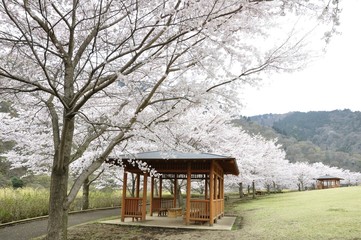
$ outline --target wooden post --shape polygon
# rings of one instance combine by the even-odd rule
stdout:
[[[214,191],[215,193],[214,200],[217,200],[219,195],[219,179],[217,175],[215,173],[215,181],[214,179],[215,183],[215,187],[214,185],[215,189]]]
[[[222,201],[221,204],[222,202],[221,211],[221,215],[223,218],[224,214],[224,178],[223,171],[222,174],[223,175],[220,179],[221,181],[220,185],[221,189],[221,197]]]
[[[191,204],[191,162],[188,162],[187,173],[187,183],[186,206],[186,225],[188,225],[190,224],[190,220]]]
[[[213,226],[214,220],[213,221],[214,215],[214,197],[215,193],[214,188],[214,160],[211,161],[210,172],[210,190],[209,207],[209,217],[210,217],[209,221],[209,225],[212,226]]]
[[[153,206],[154,190],[154,178],[152,175],[151,180],[151,189],[150,204],[150,216],[153,216]]]
[[[219,195],[220,197],[218,198],[222,199],[223,197],[223,185],[222,178],[223,177],[219,176]]]
[[[125,208],[126,210],[125,202],[126,196],[127,180],[127,173],[124,168],[123,181],[122,197],[121,210],[121,221],[124,222],[125,218]]]
[[[205,199],[209,198],[208,197],[208,182],[207,173],[205,176]]]
[[[220,180],[217,174],[215,174],[215,194],[214,201],[215,199],[214,210],[214,215],[212,215],[216,218],[214,222],[215,224],[217,220],[216,216],[219,214],[219,210],[221,209],[218,209],[219,205],[218,206],[218,202],[220,195],[219,187],[220,185]]]
[[[160,176],[159,181],[159,196],[161,202],[162,196],[162,187],[163,181],[162,176]]]
[[[136,198],[139,198],[140,194],[140,176],[139,172],[136,176]]]
[[[147,198],[147,181],[148,173],[146,172],[144,173],[143,182],[143,191],[142,208],[142,220],[143,222],[146,218],[146,214]]]

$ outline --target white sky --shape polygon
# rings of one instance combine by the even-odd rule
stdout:
[[[361,0],[341,0],[343,10],[341,14],[341,23],[339,30],[343,34],[334,36],[331,40],[328,50],[324,57],[311,64],[301,72],[279,74],[267,80],[263,80],[263,85],[257,89],[253,88],[247,89],[243,96],[245,107],[240,113],[245,116],[249,116],[270,113],[284,113],[292,111],[299,111],[303,112],[312,111],[329,111],[339,109],[350,109],[353,111],[361,111],[361,30],[360,26],[361,22],[361,14],[359,14],[361,7]]]

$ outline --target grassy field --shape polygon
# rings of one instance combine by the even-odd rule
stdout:
[[[273,195],[261,199],[253,200],[239,205],[234,209],[240,212],[242,219],[242,231],[244,235],[249,236],[244,239],[347,239],[361,239],[361,187],[350,187],[348,188],[343,188],[301,192]]]
[[[3,223],[29,218],[46,215],[48,211],[48,200],[49,196],[47,191],[43,189],[36,190],[31,188],[21,188],[17,189],[5,188],[0,188],[0,223]]]
[[[233,214],[239,217],[233,231],[211,231],[191,230],[149,228],[118,226],[108,225],[96,223],[88,224],[69,229],[69,240],[89,239],[167,239],[171,240],[182,239],[207,239],[262,240],[262,239],[287,240],[361,240],[361,187],[348,187],[335,189],[301,192],[296,192],[279,194],[260,197],[254,200],[240,200],[233,196],[227,203],[226,209],[227,214]]]

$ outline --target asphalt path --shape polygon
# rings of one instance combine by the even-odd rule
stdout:
[[[26,240],[34,238],[39,237],[46,234],[47,227],[47,223],[48,219],[44,218],[42,219],[35,220],[4,226],[0,226],[0,240]],[[68,223],[68,227],[93,221],[104,218],[115,216],[120,216],[120,208],[116,208],[114,209],[110,209],[89,211],[74,213],[69,214]]]

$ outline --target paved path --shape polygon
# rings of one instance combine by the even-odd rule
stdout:
[[[47,218],[38,220],[22,223],[4,227],[0,227],[0,240],[26,240],[44,235],[46,234],[47,222]],[[113,216],[120,216],[120,208],[115,209],[111,209],[91,211],[70,214],[68,221],[68,227],[96,220]]]

